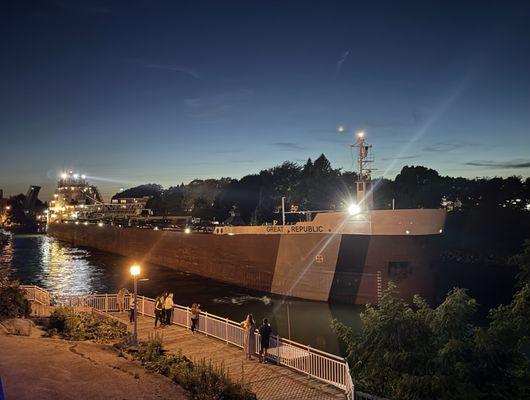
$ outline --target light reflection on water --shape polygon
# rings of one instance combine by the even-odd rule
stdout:
[[[252,313],[259,323],[263,317],[269,318],[274,330],[284,337],[289,337],[289,332],[292,339],[332,353],[338,354],[344,352],[330,326],[331,319],[336,318],[358,329],[360,307],[349,305],[334,305],[326,303],[292,299],[287,300],[271,294],[240,288],[153,264],[143,264],[142,275],[150,280],[140,283],[139,293],[153,298],[163,290],[173,291],[175,302],[184,305],[190,305],[195,302],[201,303],[203,310],[238,321],[243,320],[248,313]],[[134,260],[120,256],[89,249],[74,247],[66,243],[44,235],[23,235],[14,237],[11,241],[0,247],[0,270],[8,271],[10,275],[24,283],[38,285],[54,293],[73,294],[82,294],[98,292],[115,292],[122,287],[132,287],[127,269]]]

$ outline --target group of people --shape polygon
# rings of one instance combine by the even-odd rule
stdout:
[[[160,327],[164,327],[171,324],[173,307],[174,307],[173,297],[173,293],[165,291],[161,294],[155,299],[154,310],[155,317],[154,328],[157,329],[157,323],[160,323]]]
[[[256,345],[255,342],[255,337],[256,325],[252,314],[248,314],[246,319],[239,324],[244,330],[244,335],[243,340],[245,355],[248,360],[252,360],[252,355],[254,354]],[[270,338],[272,334],[272,329],[267,318],[266,317],[258,331],[260,336],[259,362],[266,363],[268,352],[270,345]]]
[[[156,329],[158,323],[162,328],[171,324],[172,316],[172,311],[174,306],[173,297],[173,293],[166,291],[155,298],[154,311],[155,316],[154,327]],[[251,360],[256,348],[255,338],[256,324],[252,314],[248,314],[246,319],[239,324],[244,330],[243,342],[246,359]],[[272,334],[272,329],[266,317],[258,331],[260,336],[259,358],[259,362],[266,362],[268,350],[270,346],[270,338]],[[134,323],[136,304],[134,297],[126,288],[122,288],[118,293],[117,299],[120,312],[123,312],[125,308],[125,296],[130,295],[129,303],[130,323]],[[193,335],[199,327],[199,319],[201,311],[199,303],[194,303],[190,309],[191,331]]]

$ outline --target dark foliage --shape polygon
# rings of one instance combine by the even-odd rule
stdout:
[[[125,326],[116,320],[109,318],[97,317],[87,312],[76,312],[73,308],[65,307],[55,309],[50,317],[49,334],[56,333],[68,340],[93,340],[99,342],[109,342],[125,338],[128,334]]]
[[[25,297],[25,292],[19,285],[17,282],[11,282],[3,275],[0,279],[0,320],[12,318],[27,317],[31,314],[31,304]]]
[[[168,377],[190,392],[192,399],[211,400],[218,400],[222,399],[231,400],[256,400],[256,395],[248,389],[244,382],[239,383],[231,381],[226,370],[223,366],[217,368],[210,364],[206,364],[203,359],[199,363],[194,363],[186,357],[181,354],[173,355],[164,355],[162,349],[162,337],[156,334],[149,338],[148,342],[142,344],[136,356],[149,370],[159,373]]]
[[[525,252],[514,259],[521,262],[521,285],[509,305],[502,305],[489,311],[489,322],[483,326],[476,324],[477,302],[467,294],[465,289],[454,288],[437,308],[432,308],[420,297],[415,297],[413,306],[400,299],[393,283],[386,289],[378,306],[369,305],[361,316],[363,327],[359,333],[335,320],[332,325],[340,338],[346,342],[352,377],[359,390],[397,400],[404,399],[527,399],[530,394],[530,363],[526,352],[530,338],[530,285],[527,281],[528,255],[530,251],[530,242],[527,242]]]
[[[445,207],[449,212],[443,242],[446,258],[501,265],[505,263],[509,255],[520,252],[525,238],[530,237],[530,212],[526,209],[530,203],[530,178],[523,181],[520,177],[470,179],[439,176],[437,171],[421,166],[405,166],[394,180],[380,179],[376,181],[374,195],[375,209],[391,209],[393,199],[397,208],[434,208]],[[309,159],[304,165],[288,162],[236,180],[229,178],[198,180],[164,189],[159,185],[153,184],[143,185],[123,191],[114,197],[128,197],[151,196],[148,206],[158,215],[184,214],[208,220],[214,218],[221,222],[227,219],[233,206],[237,207],[246,224],[259,224],[281,219],[279,212],[282,197],[286,197],[286,207],[296,206],[300,210],[342,210],[355,199],[355,173],[334,169],[323,154],[315,160]],[[288,222],[294,222],[304,217],[298,215],[288,215]]]

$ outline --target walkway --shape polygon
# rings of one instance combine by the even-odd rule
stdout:
[[[138,318],[139,340],[146,340],[149,333],[158,332],[163,335],[163,346],[166,351],[177,353],[181,351],[183,355],[195,361],[204,360],[218,366],[224,364],[230,377],[235,381],[244,380],[257,395],[257,399],[270,400],[276,400],[291,399],[295,400],[332,399],[346,399],[345,394],[337,388],[323,383],[290,369],[272,364],[261,364],[256,360],[246,361],[242,350],[217,339],[208,337],[201,333],[193,334],[183,327],[175,325],[168,326],[162,329],[153,330],[154,318],[141,316]],[[127,324],[129,319],[128,314],[124,313],[109,313]],[[131,324],[128,329],[133,329]]]

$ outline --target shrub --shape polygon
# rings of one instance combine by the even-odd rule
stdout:
[[[195,400],[216,400],[227,399],[234,400],[255,400],[256,396],[247,386],[242,383],[236,383],[231,381],[223,365],[219,368],[214,367],[211,363],[208,364],[203,360],[195,364],[180,353],[176,355],[172,354],[168,355],[164,354],[162,348],[162,337],[157,334],[150,336],[148,342],[141,344],[140,348],[136,356],[149,370],[159,373],[168,377],[180,385],[191,393],[191,397]]]
[[[0,320],[12,318],[25,317],[29,317],[31,313],[31,303],[26,299],[24,290],[19,286],[18,282],[9,282],[5,276],[0,279]]]
[[[126,328],[119,322],[109,318],[97,318],[90,313],[82,312],[77,312],[72,308],[66,307],[56,308],[50,317],[50,322],[49,331],[55,330],[60,335],[64,338],[70,340],[92,340],[100,342],[108,342],[119,339],[125,338],[128,334]]]
[[[334,320],[333,326],[338,336],[346,342],[351,375],[359,390],[397,400],[448,399],[498,400],[530,398],[530,361],[525,353],[530,337],[530,285],[527,284],[518,291],[510,304],[490,311],[488,324],[482,327],[476,324],[477,303],[462,289],[454,288],[437,308],[431,308],[420,296],[415,296],[413,305],[408,304],[398,296],[395,285],[389,284],[378,306],[367,306],[361,317],[363,325],[360,333]]]

